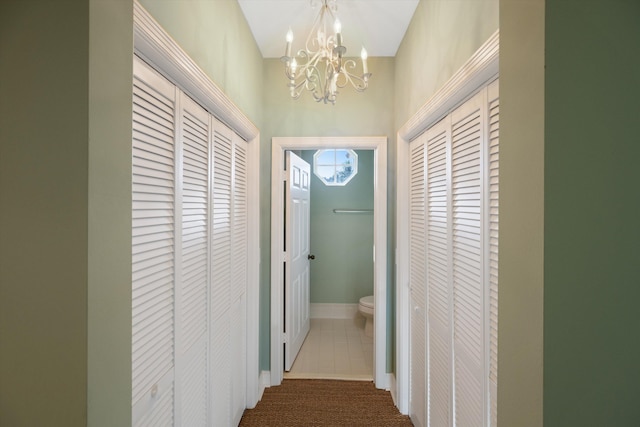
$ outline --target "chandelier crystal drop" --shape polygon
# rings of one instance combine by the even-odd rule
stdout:
[[[285,75],[289,81],[288,85],[292,99],[298,99],[305,90],[311,93],[316,102],[321,102],[335,104],[338,94],[338,90],[350,85],[358,92],[362,92],[368,88],[369,79],[372,74],[368,72],[367,61],[367,52],[363,46],[361,53],[362,69],[362,75],[355,74],[356,68],[356,61],[352,59],[345,59],[346,48],[342,41],[342,25],[335,15],[337,9],[336,0],[311,0],[312,7],[320,6],[320,11],[314,22],[305,44],[305,49],[300,49],[293,57],[291,53],[292,43],[294,38],[291,29],[287,32],[285,55],[280,59],[285,65]]]

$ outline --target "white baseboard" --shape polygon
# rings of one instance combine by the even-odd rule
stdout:
[[[389,373],[388,375],[387,373],[388,379],[388,384],[392,399],[395,406],[398,407],[397,398],[397,386],[395,374],[391,373]]]
[[[310,312],[311,318],[345,319],[354,319],[358,312],[358,304],[323,303],[310,303]]]
[[[271,378],[270,371],[262,371],[260,374],[259,382],[259,386],[258,401],[260,401],[266,388],[270,387],[271,383]]]

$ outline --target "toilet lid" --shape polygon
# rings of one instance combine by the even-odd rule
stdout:
[[[372,294],[371,296],[367,296],[360,298],[359,303],[366,307],[373,308],[374,308],[374,297]]]

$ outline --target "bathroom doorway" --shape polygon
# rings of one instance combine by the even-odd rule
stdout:
[[[359,302],[362,297],[373,298],[374,276],[373,250],[374,150],[330,149],[295,151],[310,168],[310,259],[308,263],[310,272],[310,330],[292,366],[285,363],[284,378],[312,378],[358,380],[373,380],[373,310],[365,309],[370,316],[366,318],[359,312]]]
[[[279,385],[283,377],[283,343],[285,338],[283,331],[283,266],[287,255],[282,251],[284,235],[282,216],[284,196],[284,153],[288,150],[313,150],[333,148],[345,148],[359,150],[371,150],[373,157],[373,213],[373,255],[373,288],[375,312],[372,349],[373,357],[373,378],[377,388],[389,388],[389,377],[386,372],[387,336],[387,234],[386,150],[387,146],[386,137],[322,137],[318,138],[272,138],[272,166],[271,277],[271,385]],[[341,328],[331,325],[319,325],[320,328]]]

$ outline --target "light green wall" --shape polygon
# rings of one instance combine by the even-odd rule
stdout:
[[[88,226],[89,237],[88,290],[88,425],[95,427],[101,426],[128,425],[131,419],[131,210],[132,72],[133,38],[133,4],[128,1],[90,0],[89,55],[89,162],[88,177],[89,181]]]
[[[640,299],[640,167],[640,108],[640,2],[623,0],[586,2],[562,0],[546,0],[545,168],[544,329],[544,426],[640,426],[640,365],[640,318],[638,306]]]
[[[498,362],[498,425],[507,426],[538,427],[542,425],[542,384],[543,376],[542,343],[543,322],[542,299],[543,295],[544,187],[544,0],[501,0],[500,6],[500,228]]]
[[[335,214],[332,209],[373,209],[374,197],[373,181],[374,177],[373,150],[357,150],[358,160],[358,173],[344,186],[326,186],[313,172],[313,156],[316,151],[304,150],[301,157],[312,166],[311,188],[310,231],[311,252],[316,258],[310,263],[310,303],[336,303],[349,304],[358,303],[360,297],[373,294],[373,227],[373,213],[355,214]]]
[[[56,1],[0,1],[0,348],[0,426],[86,426],[87,344],[88,136],[89,2],[64,0]]]
[[[190,0],[186,1],[170,0],[139,0],[142,5],[176,41],[199,66],[233,101],[259,129],[262,121],[262,112],[263,60],[237,0]]]
[[[395,107],[396,128],[400,128],[470,57],[498,28],[498,0],[420,0],[410,25],[396,56],[396,74],[399,78],[395,79]]]
[[[369,69],[373,74],[369,89],[361,94],[349,89],[342,90],[335,105],[317,104],[306,93],[298,100],[290,99],[282,63],[277,59],[265,59],[264,64],[264,111],[261,133],[261,163],[260,167],[261,181],[261,253],[260,344],[260,369],[269,370],[270,314],[270,242],[271,138],[275,136],[378,136],[383,135],[388,137],[388,190],[388,273],[387,283],[388,317],[387,370],[391,372],[393,357],[393,318],[394,314],[393,295],[395,291],[393,286],[395,241],[394,235],[395,191],[395,141],[393,92],[394,70],[394,58],[369,58]]]

